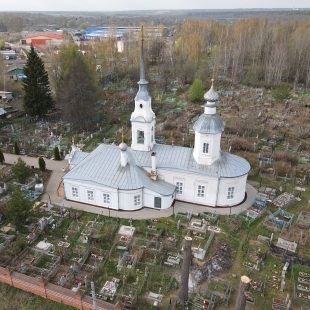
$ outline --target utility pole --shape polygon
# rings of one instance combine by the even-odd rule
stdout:
[[[91,290],[93,302],[93,310],[96,310],[97,309],[96,302],[95,289],[94,282],[91,282]]]

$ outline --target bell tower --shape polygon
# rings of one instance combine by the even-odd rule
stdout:
[[[156,119],[155,114],[152,110],[151,103],[151,98],[148,91],[148,83],[145,77],[144,57],[143,40],[144,42],[143,33],[143,25],[140,32],[142,32],[141,39],[140,62],[140,79],[138,83],[139,87],[138,93],[135,98],[135,107],[134,111],[131,115],[132,133],[132,142],[131,147],[133,150],[144,151],[151,151],[155,143],[155,123]]]

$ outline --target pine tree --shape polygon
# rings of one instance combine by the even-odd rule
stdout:
[[[31,47],[26,64],[23,71],[27,78],[23,80],[23,88],[25,92],[24,101],[24,106],[25,112],[32,116],[37,116],[41,117],[45,116],[48,111],[52,109],[54,104],[51,94],[49,83],[48,75],[45,69],[44,64],[42,60],[37,54],[32,45]]]

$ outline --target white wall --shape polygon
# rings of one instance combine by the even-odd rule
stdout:
[[[196,161],[200,164],[211,165],[214,161],[218,159],[220,155],[220,151],[221,133],[215,134],[201,134],[196,132],[195,135],[195,143],[193,155]],[[203,153],[203,143],[209,143],[209,153]]]
[[[117,210],[119,207],[118,195],[117,190],[109,187],[104,187],[97,185],[98,186],[92,185],[84,185],[77,181],[73,180],[65,180],[64,183],[65,198],[69,200],[90,204],[96,205]],[[110,203],[108,204],[103,202],[103,193],[110,195]],[[94,200],[88,200],[87,190],[90,190],[94,192]],[[78,197],[72,197],[72,187],[78,188]]]
[[[127,190],[129,191],[123,190],[119,190],[119,209],[124,210],[132,211],[133,210],[137,210],[141,209],[144,205],[143,196],[143,190],[141,187],[140,189],[132,190]],[[134,203],[134,196],[139,196],[140,194],[140,204],[135,206]]]
[[[145,207],[154,208],[154,203],[155,197],[160,197],[161,199],[161,209],[167,209],[171,206],[173,202],[175,197],[174,197],[175,195],[164,196],[154,192],[148,189],[144,189],[144,205]]]
[[[216,202],[216,196],[218,185],[218,178],[214,177],[203,176],[194,174],[178,172],[174,171],[169,171],[162,169],[157,169],[157,172],[160,178],[164,179],[167,182],[176,185],[176,182],[183,182],[183,194],[176,194],[176,199],[193,203],[204,204],[210,206],[215,206]],[[205,193],[204,197],[198,197],[197,194],[198,185],[205,185]]]
[[[221,178],[220,182],[218,200],[217,205],[220,206],[230,206],[238,204],[244,200],[245,196],[247,173],[246,175],[236,178]],[[232,199],[227,199],[228,189],[229,187],[233,187],[235,188],[234,193],[234,198]]]

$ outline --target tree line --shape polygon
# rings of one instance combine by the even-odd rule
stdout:
[[[216,77],[222,77],[230,79],[232,83],[245,83],[255,85],[269,85],[284,82],[293,83],[295,88],[299,83],[308,88],[310,84],[310,20],[293,21],[289,20],[270,22],[266,19],[250,18],[231,23],[221,22],[213,20],[200,20],[188,19],[176,29],[173,57],[174,67],[190,67],[195,69],[191,71],[199,72],[204,67]]]

